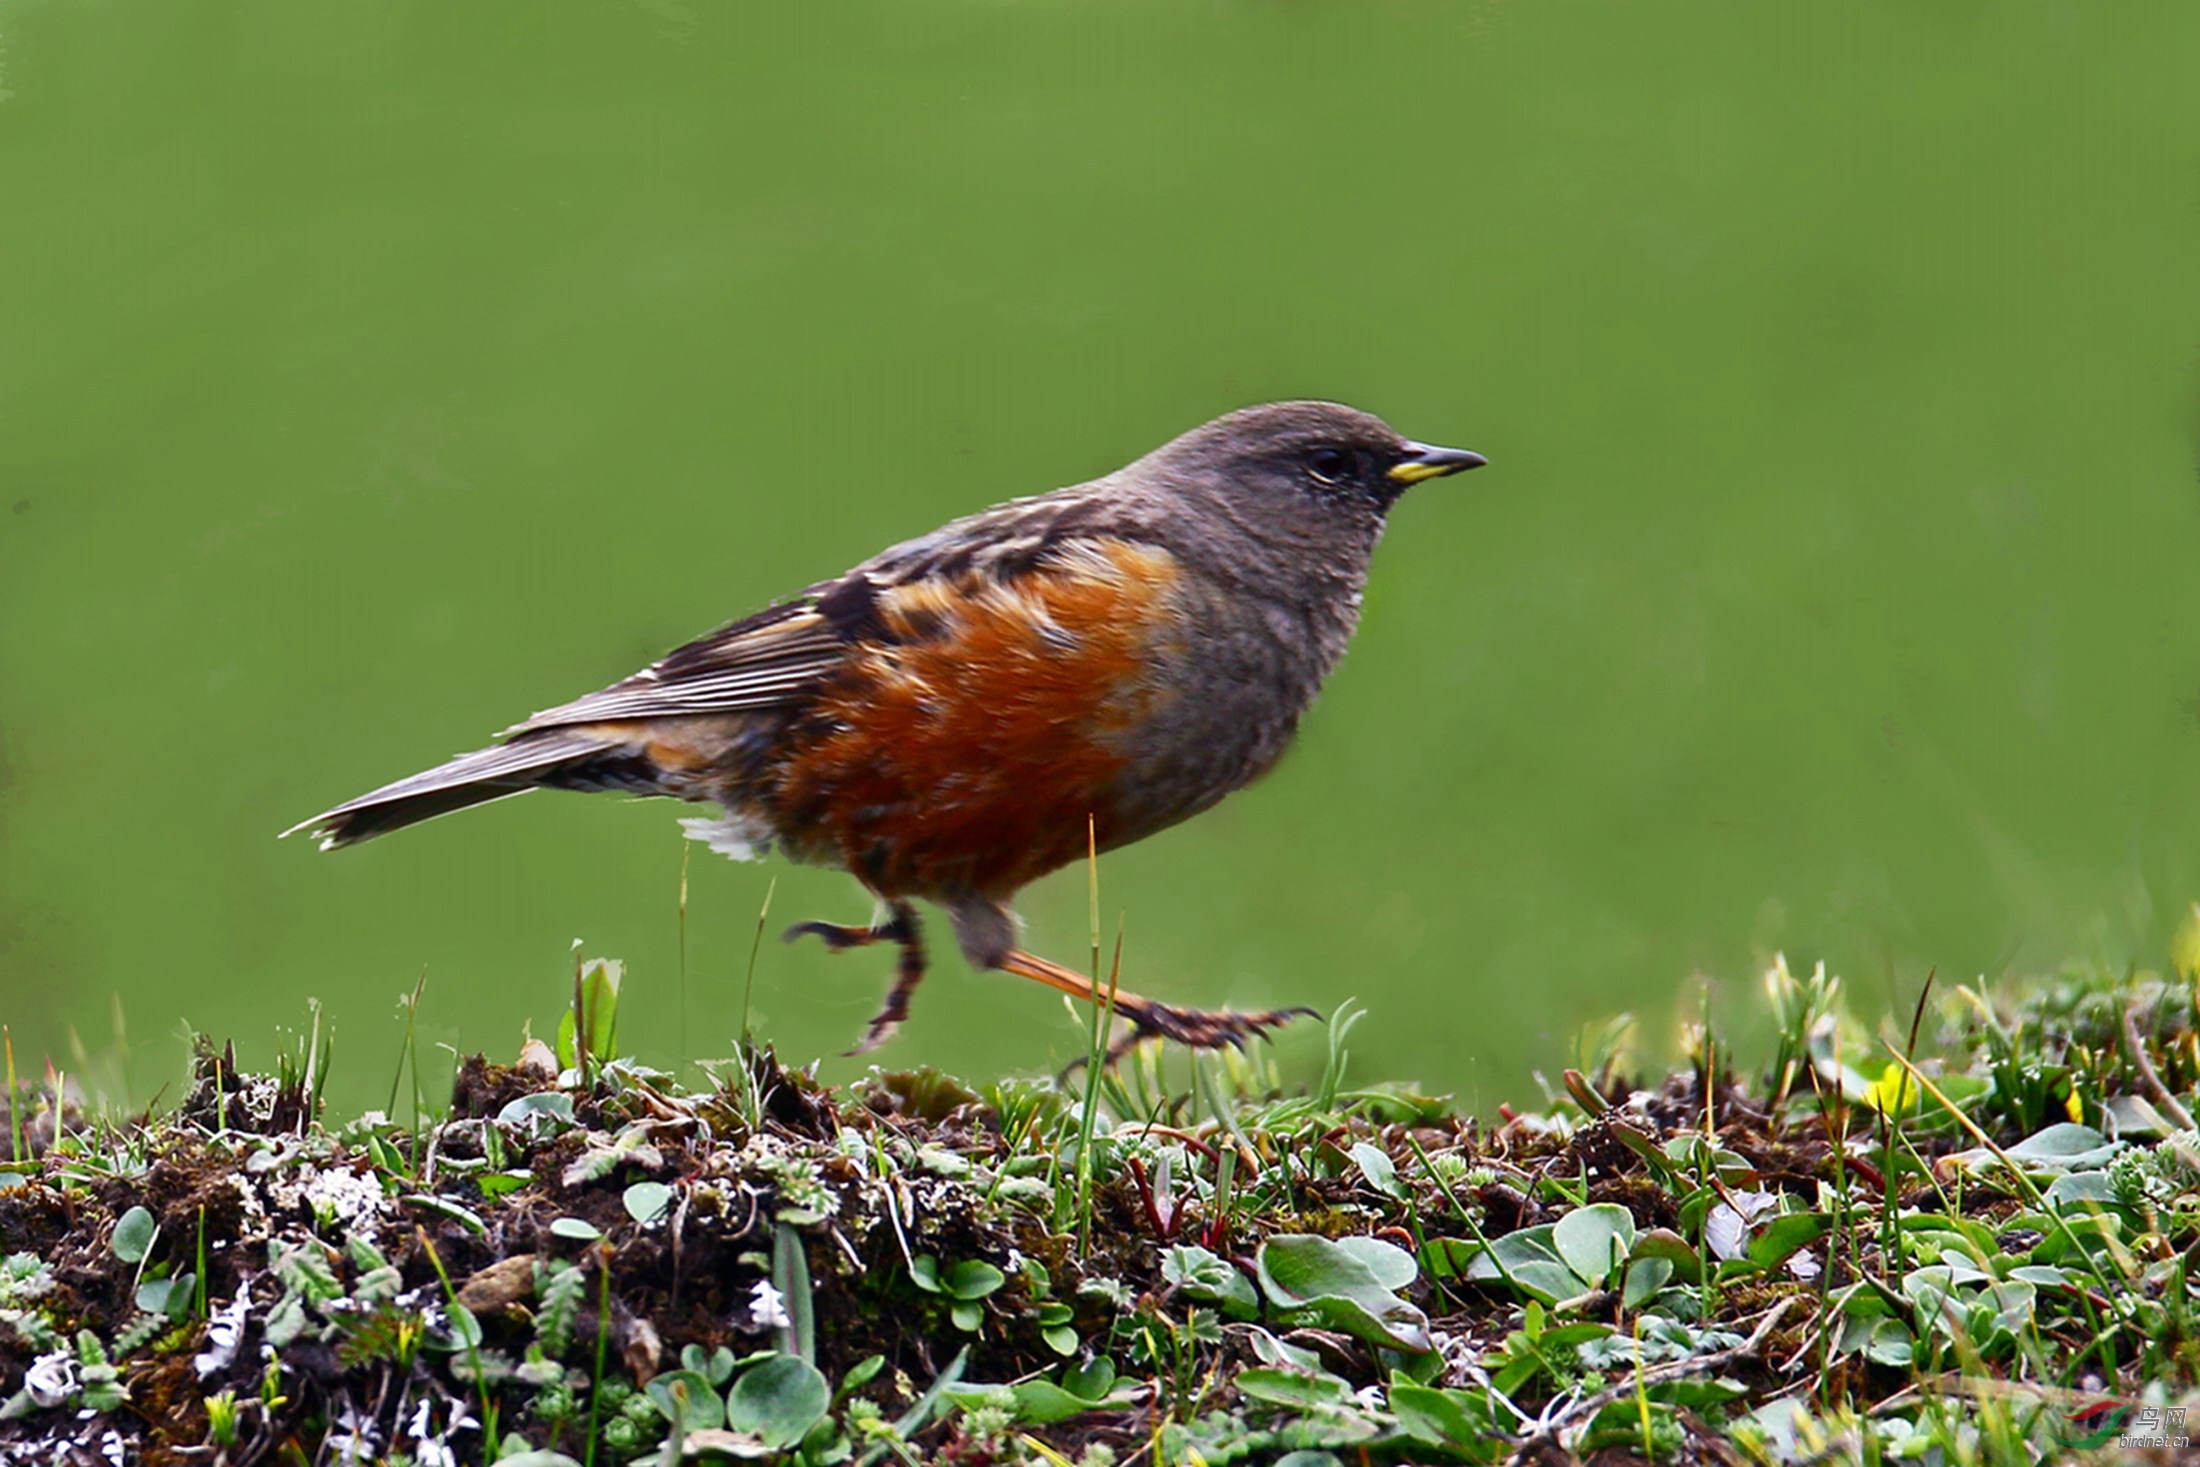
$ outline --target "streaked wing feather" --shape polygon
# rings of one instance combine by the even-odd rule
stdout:
[[[846,643],[826,619],[800,600],[779,606],[685,644],[648,668],[612,686],[536,714],[506,732],[510,735],[605,720],[668,717],[767,709],[799,701],[844,655]]]
[[[603,720],[670,717],[783,708],[802,702],[843,659],[850,644],[878,634],[873,607],[880,591],[918,581],[1009,577],[1028,571],[1080,540],[1117,538],[1115,530],[1097,534],[1092,512],[1106,502],[1091,484],[994,507],[882,552],[836,580],[817,583],[787,600],[676,649],[648,668],[607,688],[537,714],[506,731],[506,736]]]

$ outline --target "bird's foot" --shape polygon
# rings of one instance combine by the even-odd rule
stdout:
[[[891,940],[899,947],[896,978],[881,1007],[854,1048],[845,1053],[850,1057],[870,1052],[886,1042],[908,1016],[910,998],[927,971],[927,958],[916,913],[906,902],[894,902],[889,921],[864,927],[815,921],[796,924],[785,931],[784,941],[792,942],[806,935],[820,937],[831,951],[838,952]]]
[[[792,943],[805,936],[819,937],[833,953],[869,946],[882,941],[904,942],[911,927],[897,915],[888,921],[879,925],[861,926],[815,921],[800,922],[787,928],[783,934],[783,942]]]
[[[1111,1007],[1114,1015],[1131,1023],[1131,1033],[1109,1046],[1102,1064],[1112,1067],[1133,1045],[1149,1037],[1172,1039],[1194,1048],[1245,1047],[1246,1043],[1298,1017],[1320,1017],[1316,1010],[1300,1007],[1263,1011],[1205,1010],[1181,1008],[1126,991],[1095,984],[1090,978],[1042,957],[1017,949],[1009,951],[997,965],[1004,971],[1040,982],[1082,1001]]]
[[[1117,1013],[1131,1022],[1133,1029],[1127,1043],[1150,1037],[1168,1038],[1193,1048],[1220,1048],[1226,1045],[1243,1051],[1248,1041],[1299,1017],[1320,1017],[1316,1010],[1305,1007],[1258,1011],[1188,1009],[1147,1000],[1135,1006],[1118,1006]]]
[[[1144,998],[1125,1003],[1119,998],[1115,1013],[1130,1022],[1131,1031],[1110,1045],[1102,1064],[1111,1067],[1133,1048],[1148,1038],[1170,1039],[1194,1049],[1217,1049],[1226,1046],[1242,1051],[1253,1038],[1267,1038],[1270,1032],[1298,1017],[1321,1017],[1315,1009],[1300,1007],[1261,1011],[1183,1009]]]

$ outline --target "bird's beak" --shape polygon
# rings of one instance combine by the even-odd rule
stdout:
[[[1404,458],[1387,471],[1387,478],[1404,485],[1410,485],[1429,479],[1484,466],[1488,460],[1480,454],[1465,450],[1432,446],[1410,441],[1402,445]]]

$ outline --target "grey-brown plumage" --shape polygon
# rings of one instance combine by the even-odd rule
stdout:
[[[969,959],[1083,994],[1085,979],[1014,948],[1009,900],[1023,884],[1084,854],[1090,830],[1102,849],[1136,840],[1207,808],[1272,767],[1355,629],[1369,563],[1393,501],[1412,482],[1481,465],[1479,455],[1408,442],[1375,417],[1334,403],[1296,402],[1245,409],[1195,429],[1109,476],[965,517],[685,646],[621,683],[540,713],[507,731],[505,741],[345,803],[306,822],[332,848],[528,788],[617,789],[715,805],[721,818],[689,822],[691,833],[735,854],[777,845],[800,861],[845,866],[892,908],[892,920],[872,930],[805,925],[844,946],[890,939],[903,947],[903,974],[863,1047],[890,1034],[923,967],[912,897],[944,905]],[[1198,1043],[1238,1042],[1289,1015],[1202,1014],[1119,994],[1118,1007],[1138,1028]]]

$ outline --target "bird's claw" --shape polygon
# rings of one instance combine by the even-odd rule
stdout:
[[[782,933],[782,942],[792,944],[807,936],[815,936],[822,940],[830,951],[839,952],[869,945],[879,939],[873,928],[818,921],[805,921],[791,925]]]
[[[1251,1039],[1268,1037],[1269,1032],[1299,1017],[1321,1018],[1319,1011],[1301,1006],[1265,1011],[1207,1010],[1188,1009],[1145,1000],[1136,1006],[1119,1005],[1115,1013],[1131,1023],[1131,1031],[1111,1044],[1102,1059],[1102,1068],[1112,1068],[1134,1047],[1149,1038],[1170,1039],[1194,1049],[1216,1049],[1227,1046],[1243,1052]],[[1080,1058],[1064,1070],[1065,1077],[1085,1062]]]

